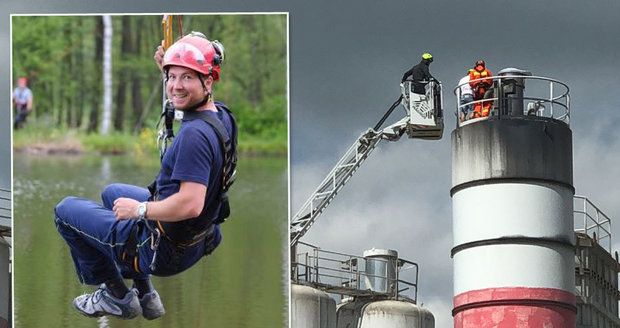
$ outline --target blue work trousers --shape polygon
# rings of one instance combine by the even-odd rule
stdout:
[[[185,270],[201,259],[205,253],[206,243],[198,243],[190,247],[179,249],[162,237],[155,252],[151,247],[157,238],[146,226],[146,222],[142,220],[117,220],[112,210],[114,201],[121,197],[131,198],[141,202],[149,199],[151,193],[145,188],[123,184],[113,184],[106,187],[101,195],[103,204],[99,204],[91,200],[75,197],[66,197],[55,207],[55,220],[58,231],[68,244],[80,281],[85,284],[96,285],[112,279],[146,279],[151,274],[163,276],[175,274]],[[215,226],[214,233],[208,252],[212,251],[221,241],[219,226]],[[132,233],[136,243],[127,243]],[[126,244],[134,244],[135,248],[126,246]],[[155,255],[156,261],[152,262]]]

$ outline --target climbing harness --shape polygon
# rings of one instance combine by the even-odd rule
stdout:
[[[183,121],[189,121],[198,119],[202,120],[211,126],[216,134],[222,150],[222,158],[223,158],[221,178],[221,186],[219,192],[219,199],[221,206],[216,217],[212,218],[207,218],[214,224],[222,224],[230,214],[230,208],[227,193],[230,187],[234,183],[236,176],[237,152],[237,129],[235,120],[231,111],[222,103],[216,101],[215,104],[218,109],[227,113],[231,121],[232,130],[230,134],[221,121],[217,118],[204,111],[192,111],[184,113]],[[186,244],[193,244],[204,237],[205,230],[195,231],[186,231],[194,237],[187,243],[180,243],[169,238],[166,232],[170,224],[159,221],[155,221],[155,226],[162,234],[175,244],[182,246],[189,246]],[[155,201],[159,198],[155,181],[148,187]]]

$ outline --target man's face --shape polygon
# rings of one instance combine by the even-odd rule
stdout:
[[[204,79],[206,85],[202,85],[197,72],[187,68],[176,66],[171,66],[168,71],[168,79],[166,85],[166,90],[168,97],[172,102],[175,108],[179,110],[183,110],[203,100],[205,96],[211,91],[212,78],[210,77]]]
[[[27,84],[27,80],[23,78],[19,78],[21,79],[18,79],[18,87],[23,88],[25,88]]]

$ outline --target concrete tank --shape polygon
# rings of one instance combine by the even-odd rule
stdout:
[[[336,328],[336,302],[327,293],[311,287],[295,284],[291,284],[291,328]]]
[[[8,321],[10,309],[9,310],[10,298],[10,285],[9,262],[10,250],[9,245],[4,239],[0,238],[0,327],[5,327],[9,326]]]
[[[452,133],[452,186],[454,247],[451,252],[454,262],[454,327],[575,327],[574,260],[572,146],[572,132],[566,123],[548,117],[508,115],[471,123],[455,129]]]
[[[389,300],[385,300],[368,303],[362,310],[362,314],[361,319],[357,327],[362,328],[434,328],[434,317],[431,312],[414,304],[409,302]]]
[[[337,305],[337,328],[358,328],[358,323],[362,315],[362,312],[365,305],[373,300],[357,297],[359,298],[347,298]]]

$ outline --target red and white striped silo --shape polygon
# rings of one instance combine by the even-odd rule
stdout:
[[[454,304],[453,315],[455,328],[518,327],[575,327],[574,239],[573,222],[572,133],[568,124],[569,110],[568,87],[560,81],[537,77],[520,70],[507,69],[494,79],[493,111],[489,117],[462,122],[452,133],[452,184],[453,216]],[[543,97],[531,97],[524,95],[525,83],[532,92],[532,85],[544,85],[549,94]],[[529,102],[525,110],[524,102]]]

